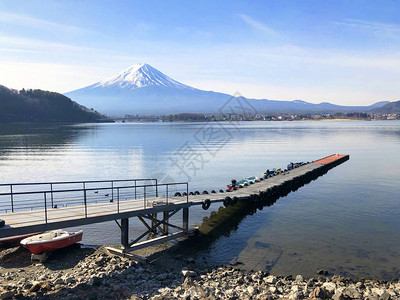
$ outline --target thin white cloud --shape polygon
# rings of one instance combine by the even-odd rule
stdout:
[[[94,48],[84,47],[66,44],[50,42],[38,39],[25,38],[12,36],[0,35],[0,42],[3,46],[2,49],[4,50],[9,47],[10,47],[12,51],[20,50],[18,51],[27,50],[41,50],[47,52],[55,49],[59,50],[74,51],[82,51],[95,50]]]
[[[20,25],[30,27],[38,28],[50,31],[54,31],[58,32],[61,31],[73,33],[88,31],[89,30],[73,26],[54,22],[41,19],[26,15],[20,14],[16,14],[8,12],[0,12],[0,23],[5,23],[15,25]]]
[[[0,52],[9,53],[41,53],[41,51],[25,49],[20,49],[8,47],[0,47]]]
[[[271,35],[277,35],[278,33],[276,31],[262,23],[256,20],[245,14],[238,14],[238,15],[246,24],[255,29]]]
[[[383,23],[379,22],[375,22],[367,21],[356,19],[345,19],[344,21],[338,22],[334,22],[334,24],[344,25],[345,26],[364,29],[375,31],[387,32],[391,32],[396,33],[400,32],[400,25],[396,24]]]
[[[289,46],[286,47],[278,47],[268,52],[268,49],[264,49],[266,54],[276,55],[282,59],[291,62],[296,62],[306,64],[312,66],[314,65],[338,67],[355,68],[361,72],[367,69],[376,70],[380,69],[389,70],[400,74],[400,52],[396,51],[367,51],[361,52],[347,51],[335,49],[325,49]],[[260,51],[260,56],[264,53]]]

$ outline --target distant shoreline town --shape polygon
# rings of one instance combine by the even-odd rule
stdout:
[[[320,113],[312,114],[262,114],[248,115],[226,114],[205,114],[184,113],[180,114],[175,114],[158,116],[156,115],[126,115],[120,118],[112,118],[117,122],[201,122],[224,121],[337,121],[360,120],[366,121],[381,120],[400,120],[400,114],[393,114],[381,113],[377,114],[361,113],[333,113],[324,114]]]

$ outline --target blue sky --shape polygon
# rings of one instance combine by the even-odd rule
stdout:
[[[61,92],[65,92],[86,86],[111,76],[133,64],[146,62],[174,79],[197,88],[234,94],[238,92],[247,97],[286,100],[301,99],[315,103],[327,101],[345,105],[365,105],[384,100],[394,101],[400,99],[400,1],[389,0],[359,1],[284,1],[76,1],[68,0],[40,1],[0,0],[0,84],[13,88],[38,88]]]

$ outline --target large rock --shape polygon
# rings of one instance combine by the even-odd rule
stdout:
[[[335,292],[336,288],[336,284],[332,282],[326,282],[322,284],[322,288],[329,292],[333,294]]]
[[[105,257],[100,256],[95,260],[95,264],[98,266],[101,266],[107,261]]]
[[[324,299],[328,298],[326,296],[325,290],[320,288],[321,287],[316,287],[312,292],[310,296],[312,297],[310,298],[317,299]]]
[[[346,298],[343,295],[342,291],[339,290],[338,289],[332,297],[332,300],[343,300]]]
[[[379,298],[381,300],[388,300],[392,299],[392,298],[389,293],[390,292],[385,291],[384,292]]]
[[[248,286],[247,288],[247,292],[250,296],[254,296],[257,292],[257,289],[252,286]]]
[[[304,281],[304,279],[302,275],[297,275],[295,279],[295,282],[298,283],[303,283]]]
[[[357,288],[353,287],[348,287],[343,290],[343,296],[348,298],[355,299],[360,299],[362,298],[362,294]]]
[[[184,276],[185,277],[195,277],[197,275],[195,271],[193,271],[184,269],[183,268],[182,273]]]
[[[272,275],[270,275],[268,276],[263,279],[265,283],[270,284],[275,284],[277,281],[276,277]]]

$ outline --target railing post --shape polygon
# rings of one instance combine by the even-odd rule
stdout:
[[[188,187],[188,183],[186,183],[186,192],[187,204],[189,201],[189,196]]]
[[[13,191],[12,184],[10,184],[10,190],[11,194],[10,192],[11,198],[11,211],[14,212],[14,204]]]
[[[86,189],[84,189],[84,200],[85,214],[85,218],[87,218],[87,200]]]
[[[54,204],[53,193],[53,185],[54,184],[50,183],[51,193],[51,207],[54,208]]]
[[[44,206],[45,216],[45,223],[47,224],[48,219],[47,216],[47,205],[46,192],[44,192],[44,200],[45,208]]]
[[[168,190],[169,185],[167,183],[166,188],[166,201],[168,205],[168,194],[169,188]]]
[[[113,185],[114,181],[111,181],[112,197],[111,201],[112,200],[114,200],[114,192]]]
[[[135,199],[137,199],[137,186],[136,188],[137,184],[137,182],[138,181],[134,180],[135,184]]]
[[[155,179],[156,185],[156,197],[158,197],[158,181],[159,180]]]
[[[119,188],[117,188],[117,208],[118,214],[120,210],[119,195]]]
[[[146,186],[144,186],[144,207],[146,210]],[[135,190],[136,192],[136,189]]]

